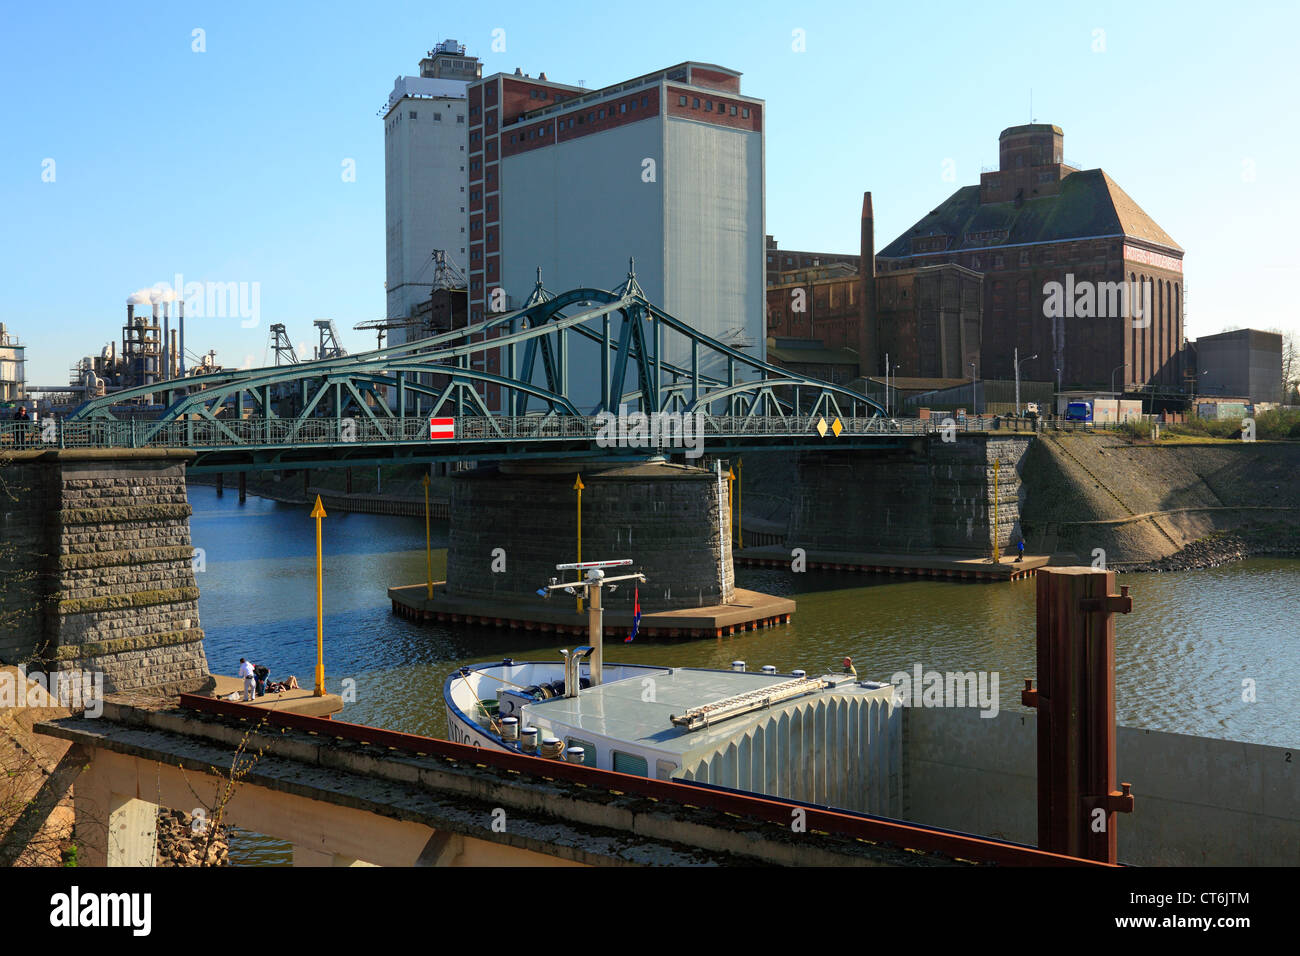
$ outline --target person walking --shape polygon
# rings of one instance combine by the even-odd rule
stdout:
[[[1025,549],[1025,543],[1022,535],[1017,542],[1018,557],[1014,560],[1018,563],[1023,561]]]
[[[244,681],[244,701],[249,702],[254,701],[256,692],[254,668],[252,664],[242,657],[240,660],[239,675]]]

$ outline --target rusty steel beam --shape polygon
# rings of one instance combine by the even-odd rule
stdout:
[[[1128,782],[1115,789],[1116,763],[1114,685],[1114,613],[1130,613],[1132,605],[1127,586],[1114,595],[1115,572],[1078,568],[1041,568],[1037,577],[1037,690],[1029,679],[1021,695],[1022,703],[1038,710],[1037,747],[1039,849],[1111,864],[1117,863],[1117,812],[1132,812],[1134,801]]]
[[[982,863],[1021,866],[1095,866],[1095,861],[974,836],[811,806],[764,796],[722,790],[682,781],[663,781],[523,754],[487,749],[433,738],[318,717],[275,711],[239,702],[182,694],[179,704],[189,710],[304,731],[311,734],[412,753],[443,758],[571,782],[606,791],[614,790],[655,799],[749,817],[789,827],[795,808],[803,810],[808,831],[821,831],[839,836]]]

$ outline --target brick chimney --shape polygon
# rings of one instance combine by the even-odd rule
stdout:
[[[871,192],[867,190],[864,194],[861,218],[860,254],[859,276],[860,280],[860,298],[858,340],[859,374],[864,377],[876,375],[878,370],[875,288],[874,232],[874,218]]]

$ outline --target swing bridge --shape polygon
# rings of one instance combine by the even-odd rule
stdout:
[[[587,457],[604,452],[600,429],[610,416],[627,411],[692,416],[710,453],[826,447],[885,447],[938,429],[938,422],[895,422],[867,395],[775,366],[704,333],[646,299],[632,269],[616,291],[580,287],[557,295],[546,291],[540,277],[523,307],[461,328],[395,346],[289,365],[224,371],[122,390],[83,404],[63,420],[27,432],[26,447],[91,448],[183,448],[198,453],[190,471],[232,471],[460,460]],[[590,395],[585,403],[578,400],[578,379]]]

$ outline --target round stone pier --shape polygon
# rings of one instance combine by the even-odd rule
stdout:
[[[572,581],[576,572],[556,572],[555,565],[577,561],[577,475],[582,476],[582,560],[630,559],[635,563],[626,570],[645,572],[648,582],[639,586],[643,613],[726,604],[735,597],[727,482],[713,471],[652,460],[638,463],[518,462],[457,475],[452,487],[446,593],[453,598],[517,600],[532,596],[553,577]],[[630,610],[635,590],[631,583],[603,596],[605,607]]]

